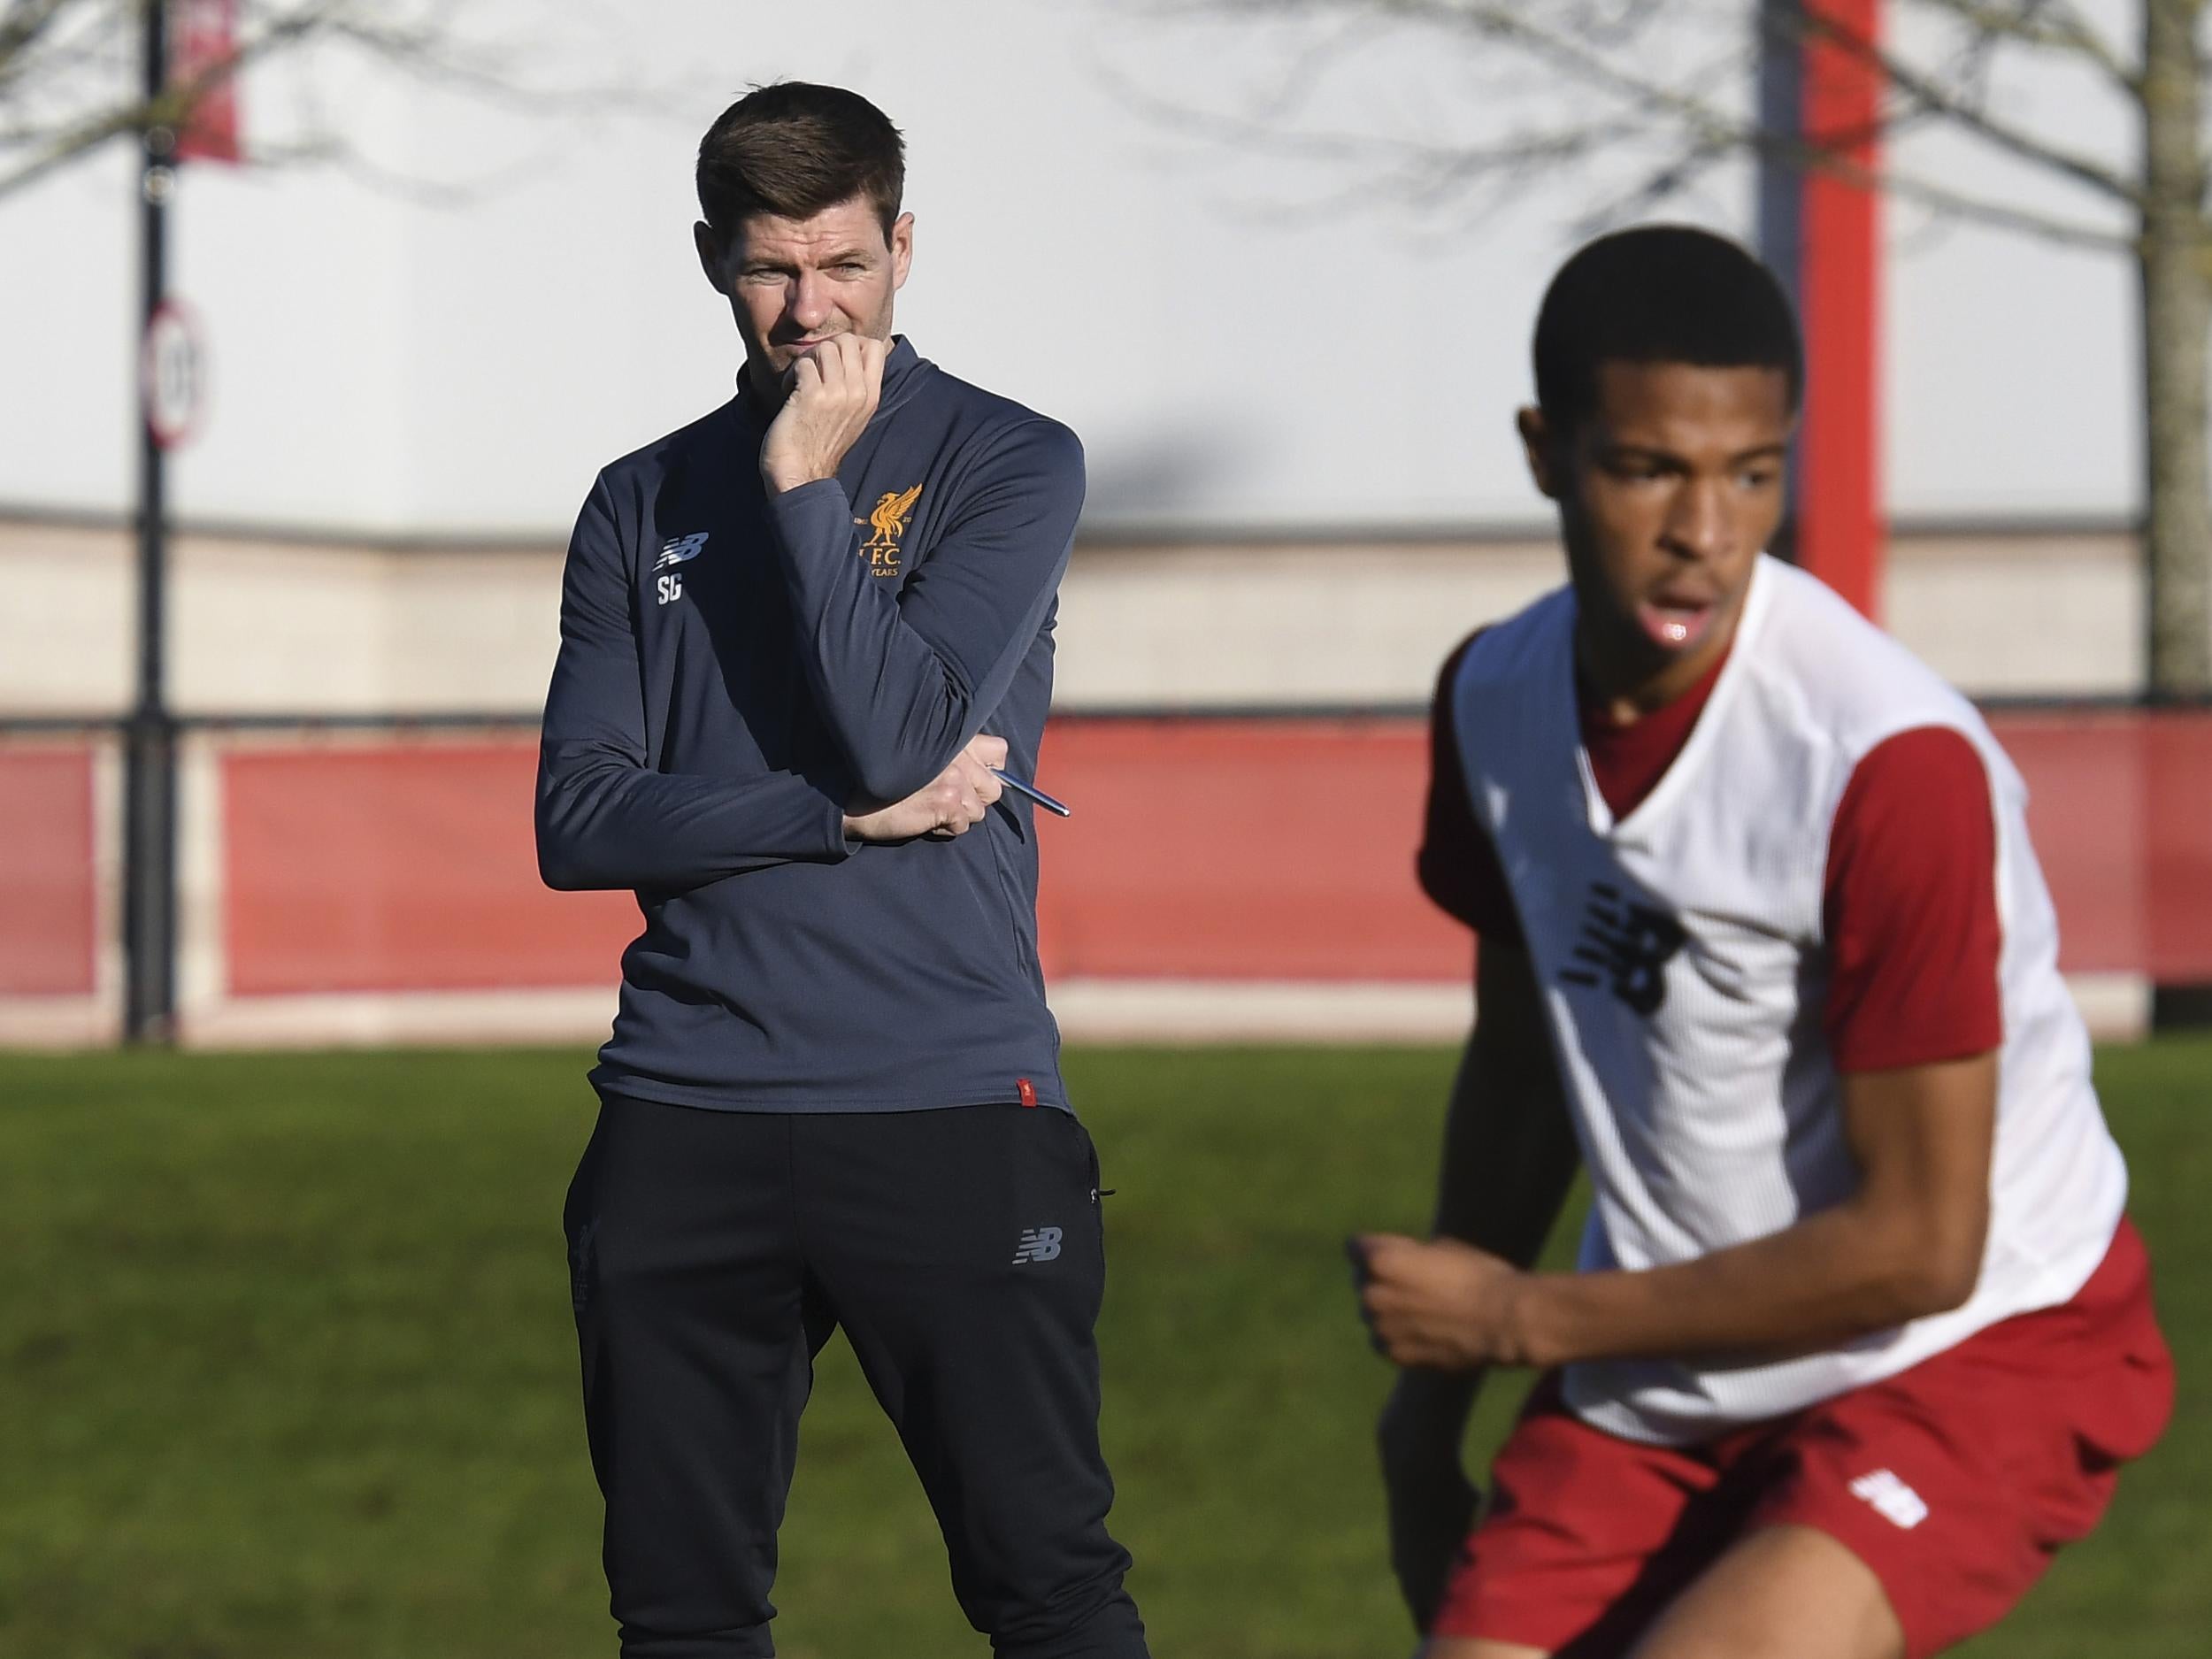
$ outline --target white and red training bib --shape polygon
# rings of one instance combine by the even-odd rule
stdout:
[[[1888,736],[1921,727],[1947,727],[1971,741],[1987,766],[1995,826],[2003,1038],[1989,1235],[1978,1287],[1962,1307],[1796,1360],[1761,1363],[1617,1361],[1569,1367],[1568,1403],[1594,1425],[1640,1440],[1686,1442],[1788,1411],[1896,1373],[1999,1319],[2065,1301],[2085,1280],[2109,1243],[2125,1198],[2126,1175],[2090,1085],[2088,1039],[2056,967],[2056,918],[2026,834],[2024,785],[1970,704],[1811,576],[1762,557],[1727,660],[1686,743],[1650,794],[1617,823],[1578,741],[1571,590],[1559,589],[1472,642],[1449,689],[1462,766],[1476,817],[1494,843],[1544,999],[1563,1080],[1596,1194],[1579,1263],[1586,1271],[1666,1266],[1775,1232],[1847,1196],[1855,1183],[1822,1013],[1827,972],[1823,909],[1829,838],[1838,803],[1860,759]]]

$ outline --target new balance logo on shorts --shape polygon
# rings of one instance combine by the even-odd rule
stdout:
[[[1927,1503],[1891,1470],[1882,1468],[1855,1479],[1850,1483],[1849,1491],[1901,1529],[1910,1530],[1927,1518],[1930,1512]]]
[[[1062,1249],[1063,1230],[1056,1225],[1023,1230],[1011,1264],[1018,1265],[1029,1263],[1045,1263],[1058,1258]]]

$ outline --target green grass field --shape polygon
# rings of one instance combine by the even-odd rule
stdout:
[[[592,1110],[579,1054],[0,1058],[0,1652],[52,1659],[556,1659],[613,1653],[596,1559],[596,1503],[582,1448],[558,1206]],[[1403,1655],[1409,1642],[1385,1567],[1369,1426],[1387,1379],[1355,1325],[1338,1241],[1351,1229],[1423,1222],[1450,1056],[1438,1051],[1079,1052],[1069,1069],[1107,1164],[1113,1274],[1105,1322],[1109,1451],[1122,1486],[1117,1528],[1139,1562],[1133,1583],[1164,1659],[1284,1659]],[[2137,1173],[2136,1214],[2159,1261],[2161,1304],[2182,1367],[2182,1406],[2165,1443],[2128,1475],[2103,1531],[2063,1557],[2022,1611],[1970,1650],[1979,1659],[2197,1659],[2212,1621],[2212,1041],[2170,1041],[2100,1056],[2108,1108]],[[891,1652],[920,1659],[985,1651],[952,1605],[929,1512],[841,1342],[832,1344],[807,1420],[779,1589],[780,1651],[795,1659]],[[1494,1389],[1471,1450],[1486,1453],[1518,1390]]]

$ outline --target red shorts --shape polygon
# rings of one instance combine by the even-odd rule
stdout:
[[[1492,1468],[1493,1501],[1453,1574],[1433,1633],[1522,1644],[1571,1659],[1618,1656],[1664,1606],[1734,1540],[1758,1525],[1809,1525],[1841,1541],[1875,1572],[1903,1627],[1911,1659],[1938,1652],[1995,1623],[2039,1578],[2059,1547],[2087,1534],[2109,1502],[2119,1465],[2154,1442],[2172,1410],[2173,1368],[2152,1309],[2148,1259],[2134,1226],[2124,1218],[2103,1261],[2070,1302],[2002,1321],[1896,1376],[1775,1421],[1743,1427],[1704,1444],[1664,1448],[1624,1440],[1586,1425],[1563,1406],[1556,1375],[1543,1379]]]

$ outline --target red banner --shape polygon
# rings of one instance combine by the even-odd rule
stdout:
[[[180,161],[198,159],[234,163],[242,160],[234,65],[237,50],[234,0],[171,0],[169,50],[170,84],[173,88],[197,89],[190,108],[179,128],[175,157]]]

